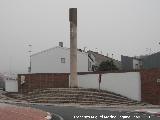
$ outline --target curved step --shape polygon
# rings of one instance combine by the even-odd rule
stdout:
[[[9,94],[8,95],[19,100],[25,100],[31,102],[35,102],[39,103],[43,102],[50,103],[70,103],[87,104],[96,104],[113,105],[135,105],[140,104],[142,103],[130,99],[121,95],[106,91],[102,90],[93,89],[75,88],[49,88],[41,90],[36,90],[27,94],[17,94],[13,93]]]

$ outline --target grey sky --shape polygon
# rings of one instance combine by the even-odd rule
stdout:
[[[69,48],[69,31],[68,10],[70,7],[74,7],[78,8],[78,47],[82,49],[86,46],[88,49],[95,50],[97,47],[99,52],[102,51],[105,55],[108,53],[110,57],[113,52],[115,58],[120,60],[120,54],[132,56],[150,53],[145,48],[151,48],[153,53],[154,52],[160,51],[160,45],[157,44],[160,42],[160,0],[0,0],[0,54],[1,58],[0,67],[0,72],[8,71],[10,69],[13,71],[23,72],[26,71],[29,64],[29,55],[28,51],[29,49],[28,44],[32,44],[33,53],[52,47],[57,46],[59,41],[63,41],[65,46]]]

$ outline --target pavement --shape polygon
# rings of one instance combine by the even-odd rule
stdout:
[[[127,115],[133,118],[139,116],[145,120],[148,119],[159,119],[160,115],[160,106],[158,105],[137,106],[126,106],[120,105],[110,106],[92,105],[88,106],[75,104],[59,104],[39,103],[29,103],[26,101],[21,101],[14,99],[9,98],[1,94],[0,97],[0,120],[47,120],[51,118],[51,115],[47,113],[47,112],[51,113],[53,114],[54,112],[56,117],[56,115],[60,115],[59,118],[61,117],[67,120],[80,119],[75,115],[79,115],[81,116],[86,115],[87,112],[89,116],[90,115],[97,115],[97,117],[100,116],[98,120],[102,119],[100,117],[101,115],[110,114],[117,115],[117,117],[121,118],[122,116],[120,115]],[[16,105],[16,106],[8,105],[11,104],[12,104]],[[57,119],[53,117],[54,120],[60,120],[58,119]],[[25,106],[23,107],[16,107],[19,106]],[[42,110],[37,110],[40,109]],[[46,112],[43,111],[48,111]],[[99,113],[98,115],[96,114]]]
[[[0,120],[47,120],[51,119],[51,118],[50,114],[41,110],[36,109],[34,108],[26,107],[22,107],[14,105],[4,104],[5,103],[0,103]]]
[[[141,109],[135,110],[136,112],[149,113],[157,116],[160,117],[160,108],[158,109],[159,108],[155,109]]]
[[[119,110],[116,108],[112,108],[112,111],[110,108],[96,107],[87,107],[69,106],[60,106],[50,105],[36,104],[32,104],[31,107],[47,111],[51,113],[53,113],[57,114],[63,118],[65,120],[105,120],[103,119],[112,120],[146,120],[160,120],[160,118],[156,115],[148,113],[139,112],[127,110],[123,110],[119,108]],[[22,106],[20,105],[25,106],[24,104],[20,104],[18,105]],[[59,119],[54,119],[57,120]]]

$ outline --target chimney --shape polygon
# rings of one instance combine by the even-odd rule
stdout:
[[[63,47],[63,42],[59,42],[59,46],[62,47]]]

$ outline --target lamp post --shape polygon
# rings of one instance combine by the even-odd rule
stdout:
[[[111,63],[111,72],[113,68],[113,55],[112,53],[112,57],[111,60],[112,58]]]
[[[95,48],[95,50],[98,54],[98,48]]]
[[[31,73],[31,55],[32,51],[31,48],[32,50],[32,45],[31,44],[27,45],[29,46],[29,52],[28,50],[29,54],[29,65],[28,72]]]

